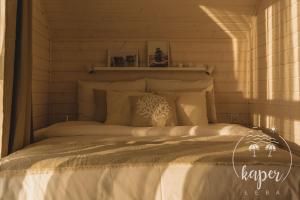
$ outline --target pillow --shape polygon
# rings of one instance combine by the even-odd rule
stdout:
[[[104,122],[106,121],[107,111],[107,106],[106,97],[107,93],[106,90],[98,90],[94,89],[94,95],[95,107],[94,116],[94,120],[100,122]]]
[[[149,127],[154,126],[156,127],[175,126],[177,125],[176,104],[175,103],[176,97],[169,95],[162,95],[146,94],[148,95],[130,97],[131,109],[132,116],[131,121],[131,126],[144,127]]]
[[[78,84],[78,112],[79,116],[78,117],[80,121],[92,121],[96,119],[94,119],[95,113],[94,115],[95,107],[94,94],[93,90],[95,89],[106,90],[112,89],[110,90],[124,90],[137,91],[144,92],[145,90],[145,80],[141,79],[143,80],[130,81],[118,82],[97,82],[79,81]]]
[[[181,91],[185,92],[190,91],[198,91],[205,90],[206,92],[206,96],[207,112],[208,122],[212,123],[216,123],[217,122],[217,118],[215,104],[214,90],[213,79],[211,78],[201,80],[193,81],[171,80],[146,79],[147,88],[147,91],[151,92],[172,91]]]
[[[214,89],[213,83],[212,85],[211,85],[205,89],[206,93],[206,97],[207,113],[208,121],[211,123],[216,123],[218,122],[217,118],[215,102]]]
[[[177,111],[178,125],[183,126],[209,125],[208,124],[207,110],[206,97],[206,92],[204,89],[203,91],[189,92],[178,92],[174,93],[177,97],[176,105]]]
[[[144,92],[140,92],[122,91],[124,92],[118,91],[107,91],[106,102],[107,100],[107,116],[105,124],[110,125],[117,125],[128,126],[130,125],[131,113],[130,105],[129,96],[140,96],[145,94]]]

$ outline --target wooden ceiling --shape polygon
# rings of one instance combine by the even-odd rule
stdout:
[[[245,37],[245,33],[249,30],[251,18],[255,12],[256,6],[256,0],[158,0],[84,0],[41,0],[45,9],[49,24],[52,38],[56,39],[89,38],[187,38],[224,38],[228,37],[227,31],[234,33],[238,37]]]

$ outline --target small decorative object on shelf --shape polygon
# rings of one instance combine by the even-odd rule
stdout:
[[[184,67],[183,63],[177,63],[176,62],[175,67],[182,68]]]
[[[193,63],[187,63],[186,67],[191,68],[192,68],[196,65]]]
[[[168,41],[148,41],[148,50],[147,48],[148,56],[148,66],[151,67],[168,67],[170,62],[169,57],[169,50],[170,50]]]
[[[125,50],[111,51],[108,50],[108,54],[107,52],[108,58],[108,66],[111,67],[138,67],[138,49],[136,50],[130,51]]]

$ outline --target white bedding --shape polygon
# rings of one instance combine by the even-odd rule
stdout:
[[[231,160],[232,152],[236,142],[250,130],[239,125],[218,124],[201,127],[139,128],[116,126],[107,126],[94,122],[68,122],[54,125],[48,128],[36,132],[36,136],[40,141],[1,160],[0,165],[0,199],[62,199],[66,200],[73,199],[118,199],[125,200],[129,199],[182,200],[196,199],[205,200],[211,200],[218,199],[227,200],[254,199],[255,184],[244,183],[236,177],[233,170]],[[294,159],[295,165],[289,177],[280,188],[280,195],[276,199],[299,199],[300,172],[298,163],[300,159],[295,154]],[[279,168],[285,166],[286,161],[284,156],[275,165]],[[252,165],[260,165],[264,168],[271,167],[259,161]],[[275,195],[271,192],[272,197],[262,199],[275,199]],[[244,198],[245,189],[248,193],[248,197]],[[285,150],[278,150],[283,156]],[[269,187],[273,188],[270,182]]]
[[[242,126],[234,124],[224,124],[220,123],[216,124],[210,124],[206,126],[187,126],[165,127],[133,127],[127,126],[105,125],[106,124],[90,121],[72,121],[68,122],[58,123],[46,128],[39,130],[34,133],[36,140],[40,140],[44,138],[54,137],[79,136],[92,136],[90,135],[99,136],[99,135],[118,136],[123,135],[140,137],[143,136],[180,136],[184,135],[197,136],[205,136],[228,135],[243,135],[247,134],[248,129]]]

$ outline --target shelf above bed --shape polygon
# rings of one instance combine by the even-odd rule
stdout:
[[[214,71],[214,67],[212,66],[204,66],[202,67],[189,67],[191,68],[183,67],[88,67],[88,72],[90,73],[94,73],[98,71],[187,71],[204,72],[210,74]]]

